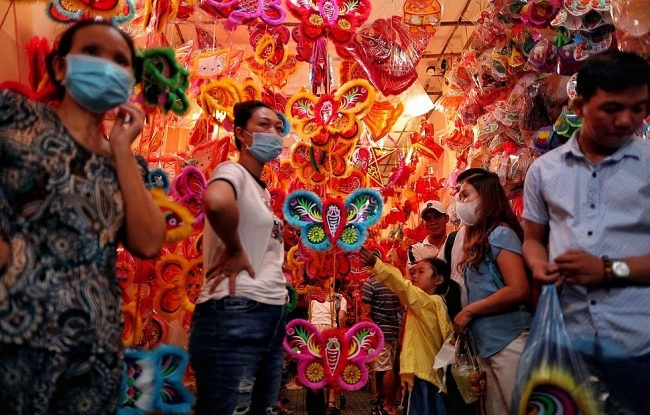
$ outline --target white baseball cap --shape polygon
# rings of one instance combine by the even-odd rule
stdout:
[[[447,211],[444,205],[439,201],[434,200],[430,200],[426,202],[425,202],[423,206],[421,207],[420,212],[420,217],[422,218],[426,211],[431,210],[435,210],[442,214],[447,215]]]

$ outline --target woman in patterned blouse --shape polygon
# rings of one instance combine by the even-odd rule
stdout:
[[[115,272],[116,249],[121,242],[133,255],[150,258],[159,252],[165,235],[165,224],[144,183],[147,174],[146,165],[132,154],[130,146],[142,129],[144,112],[128,100],[133,85],[134,47],[131,39],[106,20],[84,20],[70,27],[60,38],[58,45],[47,58],[49,78],[56,87],[58,106],[49,106],[9,91],[0,91],[0,374],[0,402],[8,413],[35,414],[115,413],[122,376],[122,328],[121,292]],[[115,123],[107,136],[102,129],[105,113],[116,107]]]

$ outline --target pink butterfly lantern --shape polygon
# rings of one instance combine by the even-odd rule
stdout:
[[[319,389],[325,387],[329,387],[339,391],[343,389],[349,391],[358,390],[366,384],[368,376],[368,370],[365,363],[379,355],[382,349],[384,341],[383,333],[376,324],[369,322],[358,323],[345,332],[341,329],[331,329],[325,330],[321,333],[314,325],[305,320],[296,319],[291,321],[287,326],[287,333],[283,343],[286,351],[294,358],[298,360],[298,376],[303,385],[312,389]]]

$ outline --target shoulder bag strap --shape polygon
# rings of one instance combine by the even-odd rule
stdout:
[[[444,250],[444,257],[446,262],[451,266],[451,259],[452,251],[456,237],[458,231],[454,231],[449,234],[445,243]]]
[[[408,256],[411,263],[412,264],[414,264],[416,261],[412,250],[413,244],[409,246],[408,251]]]
[[[505,286],[505,285],[499,270],[495,259],[492,254],[491,246],[489,245],[486,253],[486,257],[488,264],[488,271],[493,281],[499,290]]]

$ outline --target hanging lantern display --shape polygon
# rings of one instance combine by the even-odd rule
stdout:
[[[312,324],[304,320],[297,319],[291,321],[287,326],[287,335],[284,341],[284,348],[291,357],[298,360],[298,372],[301,383],[307,387],[314,389],[329,387],[339,391],[344,390],[358,390],[366,384],[368,376],[368,370],[365,363],[378,355],[381,351],[384,342],[383,333],[375,323],[365,322],[359,323],[344,331],[340,329],[329,329],[321,332]]]
[[[468,9],[455,36],[468,31],[462,42],[451,41],[440,51],[431,39],[441,27],[443,0],[405,0],[385,12],[374,3],[376,19],[371,18],[371,0],[205,0],[200,2],[171,0],[55,0],[47,2],[45,15],[64,25],[86,18],[102,18],[122,27],[138,44],[134,66],[135,90],[130,100],[145,110],[147,120],[132,149],[148,163],[149,173],[142,175],[166,221],[165,246],[156,257],[145,261],[119,250],[115,269],[122,290],[125,327],[122,340],[129,346],[154,349],[176,340],[179,327],[186,331],[204,282],[202,244],[204,220],[203,196],[210,176],[220,163],[237,160],[238,154],[232,135],[235,104],[256,99],[281,112],[283,153],[263,167],[261,181],[271,195],[270,209],[300,236],[286,246],[286,274],[288,306],[303,306],[306,296],[328,297],[336,279],[358,291],[369,273],[356,251],[364,246],[398,265],[412,239],[423,239],[426,231],[414,213],[422,200],[441,200],[452,212],[456,177],[469,166],[493,171],[510,195],[514,211],[520,214],[523,208],[519,189],[534,158],[563,144],[582,125],[570,102],[576,97],[575,74],[588,57],[613,48],[650,56],[650,18],[646,0],[543,0],[483,1],[481,10]],[[376,325],[354,325],[345,333],[335,330],[321,332],[305,321],[289,324],[284,346],[299,362],[299,378],[305,387],[356,390],[368,380],[364,365],[381,350],[382,334]],[[1,86],[51,104],[55,90],[43,63],[51,48],[49,39],[33,38],[27,46],[26,65],[18,65],[19,76],[29,84],[5,83]],[[124,411],[163,411],[153,396],[139,400],[134,397],[151,386],[135,380],[138,363],[177,369],[183,359],[171,352],[162,365],[148,355],[133,353],[127,362],[132,383],[123,404]],[[434,101],[434,110],[409,119],[418,85],[427,100]],[[111,128],[116,115],[108,113],[105,127]],[[648,122],[637,133],[648,136]],[[177,404],[185,404],[180,390]],[[295,19],[286,23],[286,11]],[[347,292],[353,300],[361,294]]]
[[[374,101],[374,88],[366,81],[359,80],[346,83],[336,90],[334,94],[327,94],[318,96],[306,91],[296,94],[287,102],[286,115],[299,136],[312,140],[312,145],[325,149],[330,148],[336,141],[340,141],[344,144],[353,144],[361,133],[361,121]]]
[[[323,201],[313,193],[302,191],[296,191],[287,196],[284,209],[284,215],[288,222],[295,226],[300,227],[303,242],[312,249],[323,251],[330,249],[334,244],[345,250],[353,251],[359,248],[364,242],[368,227],[380,220],[383,204],[382,199],[378,193],[370,189],[361,189],[348,196],[345,200],[329,198]]]
[[[411,33],[399,16],[394,16],[390,19],[379,19],[360,30],[346,47],[347,53],[357,60],[368,76],[373,85],[384,95],[396,95],[404,91],[416,81],[418,76],[416,69],[422,53],[429,42],[429,35],[425,32]]]

